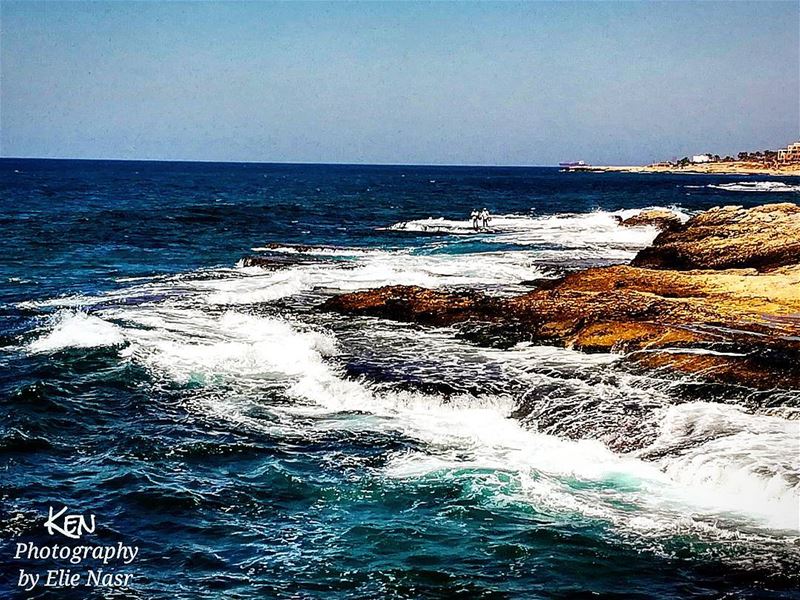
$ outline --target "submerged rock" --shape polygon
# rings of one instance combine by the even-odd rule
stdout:
[[[268,270],[275,270],[289,267],[301,264],[316,263],[321,262],[320,259],[314,257],[300,256],[293,254],[270,254],[272,255],[254,256],[246,256],[241,259],[240,264],[243,267],[257,267]]]
[[[659,269],[705,269],[753,268],[763,271],[800,262],[800,207],[791,203],[765,205],[749,209],[733,206],[712,209],[692,217],[684,224],[672,227],[658,235],[652,245],[640,251],[632,263],[635,266]]]
[[[316,249],[331,248],[326,246],[321,246],[317,247],[309,245],[297,244],[288,244],[282,243],[270,242],[261,247],[265,250],[282,250],[284,249],[300,253],[305,253]]]
[[[757,388],[800,388],[800,265],[779,267],[783,261],[800,262],[799,251],[790,256],[789,249],[800,246],[800,231],[796,231],[800,208],[784,203],[744,211],[734,208],[717,209],[698,215],[677,230],[661,233],[662,244],[688,244],[687,255],[710,269],[696,270],[669,270],[664,262],[658,269],[622,265],[587,269],[550,282],[528,293],[513,297],[495,297],[472,291],[460,292],[427,289],[415,286],[390,286],[333,297],[324,303],[323,309],[354,315],[366,315],[439,326],[457,326],[461,335],[481,344],[506,347],[524,341],[569,347],[588,352],[625,352],[629,360],[651,368],[670,368],[724,383],[742,384]],[[732,261],[744,262],[748,266],[771,266],[773,270],[765,274],[753,269],[719,269],[724,257],[719,248],[730,249]]]

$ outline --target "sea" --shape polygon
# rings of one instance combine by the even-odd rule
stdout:
[[[545,168],[265,164],[1,159],[0,164],[0,476],[0,596],[32,598],[411,598],[800,598],[800,390],[761,391],[704,382],[700,377],[634,369],[617,354],[593,354],[529,344],[498,348],[463,338],[457,330],[326,313],[318,306],[334,294],[398,284],[509,295],[530,291],[531,281],[588,267],[627,262],[658,235],[652,227],[619,227],[617,220],[647,207],[671,208],[684,218],[713,206],[799,201],[800,187],[791,177],[567,172]],[[71,560],[21,551],[19,544],[138,548],[134,561]],[[131,576],[129,585],[45,586],[47,570],[65,569],[85,580],[87,569]],[[63,509],[86,520],[84,530],[67,538],[49,517]],[[485,207],[493,215],[487,229],[475,232],[468,215]],[[20,574],[43,573],[43,579],[29,591],[20,586]],[[264,258],[263,267],[245,266],[248,255]]]

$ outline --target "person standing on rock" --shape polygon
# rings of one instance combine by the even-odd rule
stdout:
[[[480,214],[480,215],[482,222],[482,227],[483,229],[487,229],[491,218],[489,211],[484,207]]]
[[[473,210],[470,215],[472,221],[473,229],[476,231],[480,230],[479,229],[479,221],[480,215],[479,211],[475,210]]]

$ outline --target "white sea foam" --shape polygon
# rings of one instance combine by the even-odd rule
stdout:
[[[470,221],[449,220],[442,218],[432,218],[396,223],[384,229],[398,231],[480,236],[484,241],[525,245],[557,245],[566,248],[620,248],[639,249],[649,244],[658,232],[655,227],[619,227],[618,218],[625,219],[647,209],[628,209],[626,210],[550,215],[546,216],[506,215],[493,215],[488,232],[475,232]],[[668,207],[684,221],[690,216],[674,207]]]
[[[138,327],[126,330],[126,334],[131,343],[123,355],[140,362],[154,371],[181,383],[196,382],[206,383],[223,381],[254,382],[267,380],[288,381],[300,375],[307,376],[312,364],[317,363],[321,365],[322,357],[335,351],[333,338],[324,334],[299,332],[283,320],[258,317],[230,311],[215,317],[196,309],[151,309],[127,314],[127,318]],[[114,311],[115,315],[122,316],[125,311]]]
[[[98,317],[89,315],[85,313],[62,310],[51,320],[49,332],[32,341],[28,346],[28,351],[36,353],[47,353],[69,348],[84,348],[121,345],[126,341],[119,327]]]
[[[314,273],[319,276],[315,279],[319,281],[324,270],[317,268],[310,269],[294,268],[269,272],[258,269],[253,276],[242,278],[236,277],[194,281],[191,287],[202,292],[206,292],[205,301],[210,304],[228,305],[233,304],[252,304],[272,301],[294,295],[306,290],[314,289],[315,283]]]
[[[255,267],[240,266],[236,269],[218,269],[195,274],[206,277],[163,276],[124,280],[134,286],[92,297],[80,295],[18,303],[21,308],[85,307],[120,301],[139,295],[142,299],[201,293],[210,305],[237,305],[269,302],[315,290],[348,291],[394,284],[433,287],[460,285],[469,286],[513,286],[522,281],[550,275],[551,271],[540,264],[587,260],[628,261],[658,233],[653,227],[618,227],[616,217],[626,218],[640,211],[632,209],[613,212],[598,211],[590,213],[534,217],[510,215],[493,217],[494,234],[479,236],[485,242],[532,246],[530,251],[459,253],[447,243],[427,244],[425,252],[360,248],[312,248],[307,253],[312,256],[339,256],[352,258],[342,264],[300,264],[270,271]],[[470,223],[440,220],[436,223],[444,223],[453,230],[472,233]],[[255,248],[283,253],[299,253],[296,247]],[[413,228],[415,221],[402,225]]]
[[[741,182],[717,184],[708,184],[708,188],[734,192],[751,192],[766,193],[770,192],[781,193],[795,193],[800,192],[800,185],[793,185],[775,181],[745,181]]]
[[[44,300],[26,301],[22,301],[17,303],[18,308],[29,309],[65,307],[77,308],[85,306],[92,303],[91,297],[80,295],[68,295]]]
[[[776,528],[800,529],[800,422],[774,417],[748,414],[739,407],[712,403],[697,402],[669,407],[665,412],[660,436],[646,452],[667,452],[666,456],[658,461],[667,475],[691,491],[691,501],[757,515]]]
[[[272,301],[315,290],[322,290],[326,293],[343,292],[395,284],[434,287],[453,285],[486,286],[499,285],[513,285],[525,280],[544,276],[548,273],[536,265],[538,256],[521,252],[506,252],[471,254],[412,254],[405,252],[380,252],[362,256],[346,265],[349,269],[327,264],[302,264],[276,270],[265,270],[258,267],[242,267],[209,272],[207,278],[186,279],[175,276],[169,280],[151,282],[95,296],[73,296],[40,301],[26,301],[18,304],[19,308],[36,309],[59,307],[78,308],[125,302],[131,298],[141,297],[141,302],[156,302],[166,297],[177,297],[188,295],[214,305],[241,305]]]
[[[415,253],[405,250],[342,249],[320,248],[306,251],[311,255],[336,255],[354,257],[347,263],[348,269],[326,264],[299,264],[286,269],[266,272],[256,267],[242,268],[241,272],[253,276],[244,281],[239,277],[199,280],[185,284],[206,293],[208,303],[230,305],[272,301],[289,296],[318,289],[334,291],[351,291],[390,284],[432,287],[459,285],[480,286],[515,285],[522,281],[547,276],[549,271],[537,265],[542,262],[572,260],[598,260],[623,261],[631,259],[639,249],[647,245],[658,233],[654,227],[619,227],[616,217],[626,218],[640,212],[633,210],[539,217],[512,215],[493,217],[494,234],[485,236],[485,241],[528,246],[546,246],[528,251],[464,253],[437,252],[434,245],[429,253]],[[468,222],[433,219],[398,224],[390,228],[423,231],[433,222],[444,231],[474,234]],[[256,249],[287,253],[298,253],[297,247],[258,248]]]
[[[439,397],[422,394],[374,392],[362,384],[340,379],[333,372],[316,370],[313,376],[300,378],[291,391],[328,411],[366,411],[383,419],[366,423],[372,427],[399,428],[407,435],[426,443],[426,451],[397,455],[387,466],[387,474],[393,477],[451,476],[469,469],[480,479],[486,471],[509,474],[519,482],[519,498],[558,512],[575,512],[606,521],[627,530],[642,530],[645,520],[658,536],[687,529],[687,513],[697,512],[697,522],[689,518],[697,533],[707,526],[707,519],[747,520],[768,527],[798,529],[797,510],[800,494],[796,484],[800,465],[791,463],[781,475],[762,476],[798,445],[796,427],[780,419],[759,417],[736,411],[737,426],[755,435],[749,443],[744,439],[731,440],[730,449],[744,442],[747,476],[740,476],[741,465],[713,447],[676,432],[675,418],[666,418],[661,438],[672,436],[677,444],[696,443],[696,456],[717,456],[708,463],[689,460],[685,456],[664,458],[655,463],[613,453],[597,440],[572,441],[531,431],[507,416],[514,405],[508,397],[456,398],[444,404]],[[701,403],[676,407],[670,415],[682,415],[690,436],[700,430],[709,405]],[[599,491],[577,491],[572,483],[576,480],[601,483]],[[619,502],[634,503],[642,512],[633,513],[617,508]],[[782,437],[775,446],[762,435],[774,430]],[[759,440],[771,447],[768,451],[755,452]],[[602,394],[606,384],[598,384],[594,394]],[[717,527],[716,537],[727,535]],[[366,425],[363,416],[357,426]],[[621,491],[615,482],[624,482]]]
[[[427,286],[516,282],[539,274],[537,253],[425,254],[381,251],[358,256],[353,269],[343,269],[327,264],[304,264],[278,271],[244,268],[214,272],[210,278],[177,278],[148,283],[93,299],[80,297],[81,305],[162,295],[182,301],[151,301],[100,308],[91,314],[62,310],[29,349],[33,352],[48,352],[63,348],[126,344],[121,355],[147,368],[156,380],[202,387],[190,400],[194,409],[241,426],[266,429],[272,433],[313,437],[329,428],[399,434],[420,442],[420,448],[391,456],[382,474],[389,479],[452,478],[486,490],[487,503],[526,502],[542,511],[600,520],[624,532],[653,537],[689,532],[703,539],[721,539],[747,528],[769,537],[773,528],[797,529],[800,467],[797,463],[797,424],[775,417],[755,416],[731,407],[694,402],[664,409],[657,441],[638,456],[616,454],[598,440],[574,441],[537,431],[535,418],[523,424],[509,417],[516,399],[502,394],[443,398],[433,394],[395,390],[347,378],[328,360],[339,351],[332,335],[279,318],[248,314],[245,306],[319,288],[349,290],[394,283],[414,283]],[[609,251],[610,242],[634,246],[655,233],[648,228],[619,228],[610,212],[562,217],[507,217],[520,227],[492,236],[495,241],[505,235],[517,243],[560,240],[582,251]],[[505,365],[511,375],[534,388],[548,378],[541,368],[570,361],[598,364],[615,360],[609,355],[589,357],[561,349],[543,349],[522,345],[509,351],[487,350],[476,353]],[[614,393],[643,405],[657,392],[626,387],[626,378],[606,381],[550,379],[546,384],[581,387],[582,396],[599,398]],[[269,403],[266,392],[275,389],[292,402]],[[273,420],[251,416],[254,405],[274,416]],[[220,311],[218,304],[233,305],[237,310]]]
[[[445,401],[436,395],[379,389],[364,382],[345,378],[325,360],[337,352],[336,342],[330,335],[294,325],[282,319],[229,312],[214,316],[199,310],[151,307],[126,314],[134,327],[124,332],[130,343],[124,354],[149,368],[155,375],[183,383],[235,386],[245,399],[238,404],[234,393],[199,395],[198,408],[249,427],[290,428],[293,435],[312,437],[329,428],[397,432],[424,444],[422,448],[393,456],[384,471],[389,478],[461,477],[492,492],[493,502],[530,502],[543,511],[601,520],[621,530],[658,537],[688,532],[703,539],[723,539],[741,526],[763,528],[764,534],[776,528],[797,530],[798,485],[797,424],[776,418],[750,415],[733,407],[693,402],[666,410],[659,439],[647,451],[662,455],[654,462],[614,453],[597,440],[573,441],[535,431],[508,417],[514,406],[513,398],[502,396],[456,396]],[[294,403],[269,406],[276,420],[264,423],[247,415],[250,394],[276,386]],[[125,308],[114,312],[115,320],[125,317]],[[523,346],[511,352],[537,352]],[[603,394],[603,383],[594,392]]]
[[[299,254],[315,256],[327,256],[344,257],[368,255],[381,254],[386,254],[387,250],[367,248],[345,247],[312,247],[302,248],[295,246],[268,246],[266,247],[254,247],[250,249],[255,252],[270,252],[286,254]]]
[[[707,540],[720,539],[736,534],[741,527],[767,531],[786,530],[799,531],[800,490],[796,484],[800,468],[796,461],[798,432],[776,418],[777,433],[739,433],[729,439],[697,443],[685,454],[663,458],[654,463],[614,453],[595,440],[573,441],[524,429],[498,411],[468,411],[449,416],[446,411],[422,424],[428,429],[425,439],[433,450],[427,453],[411,452],[395,458],[388,467],[388,475],[404,478],[435,477],[473,477],[482,487],[497,488],[497,473],[513,480],[512,492],[504,491],[506,501],[528,501],[544,512],[573,513],[607,522],[620,529],[660,537],[689,532]],[[750,430],[761,417],[744,416],[743,429]],[[675,438],[674,443],[689,443],[687,436]],[[697,411],[691,403],[683,410]]]
[[[462,285],[478,286],[513,285],[525,280],[545,276],[547,272],[536,265],[537,256],[523,252],[488,252],[477,254],[412,254],[405,252],[382,252],[363,256],[345,268],[324,264],[304,264],[285,269],[271,271],[250,267],[241,269],[250,277],[225,277],[187,282],[183,284],[205,294],[206,301],[211,304],[247,304],[270,301],[318,289],[332,292],[365,289],[387,285],[417,285],[427,287]]]

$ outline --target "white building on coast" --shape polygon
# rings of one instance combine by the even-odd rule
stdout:
[[[785,149],[778,150],[777,159],[779,163],[800,163],[800,141],[787,146]]]

